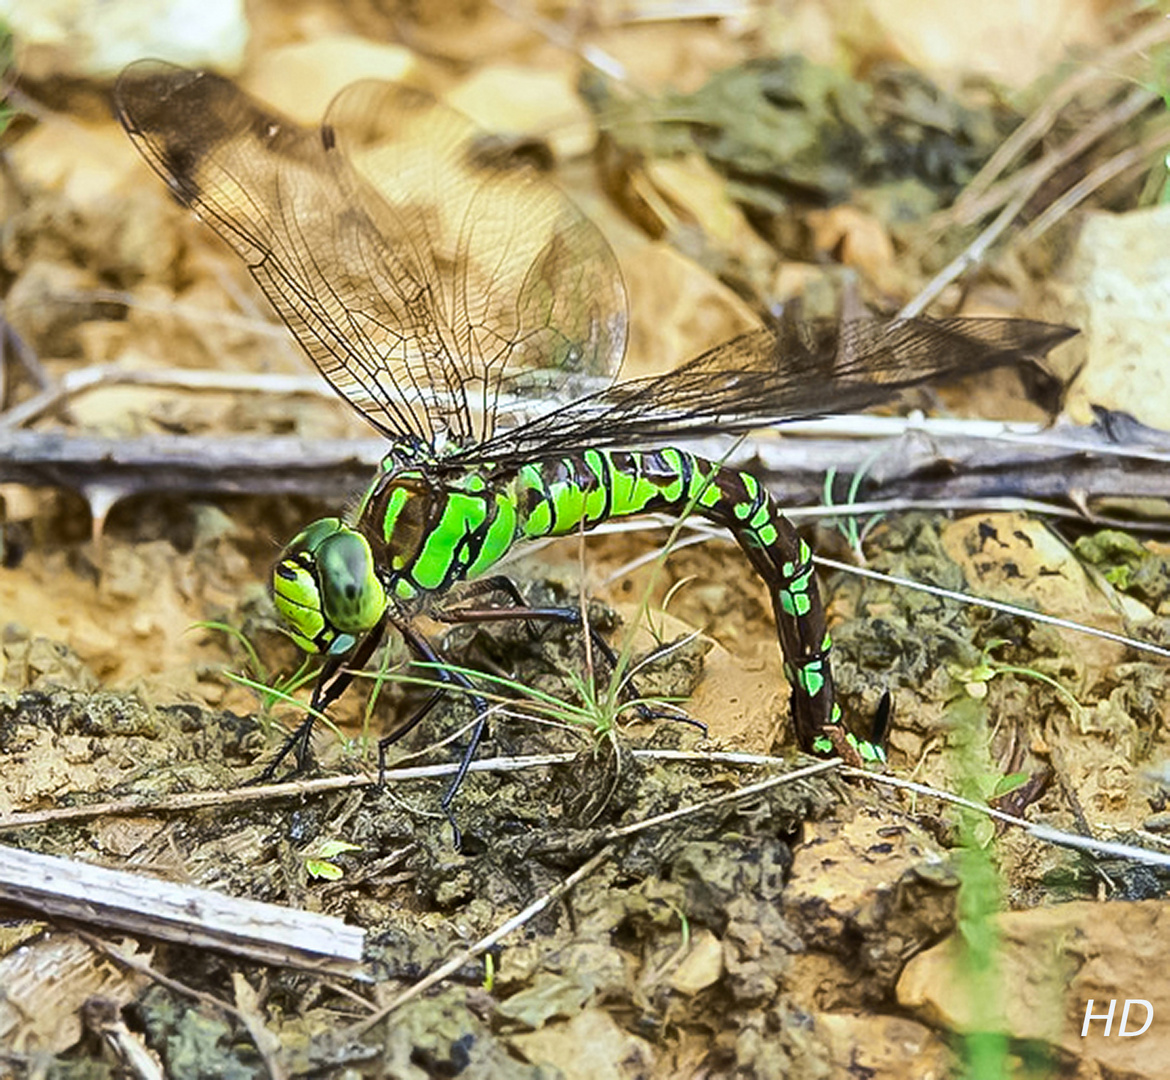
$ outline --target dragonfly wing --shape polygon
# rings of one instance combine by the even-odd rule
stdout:
[[[140,150],[179,200],[195,211],[239,253],[274,306],[326,378],[368,421],[395,441],[432,446],[448,439],[465,447],[488,438],[511,398],[534,387],[561,396],[611,378],[620,364],[626,342],[626,300],[615,258],[597,229],[532,167],[489,149],[471,123],[419,90],[365,81],[341,91],[320,129],[307,129],[261,106],[222,76],[146,60],[127,68],[114,91],[119,117]]]
[[[665,375],[619,383],[498,436],[466,456],[482,454],[485,460],[519,460],[537,453],[570,452],[588,447],[633,446],[660,443],[675,436],[728,433],[870,406],[921,383],[972,374],[993,367],[1039,361],[1054,347],[1077,332],[1070,327],[1026,320],[969,318],[888,320],[874,318],[849,321],[780,322],[777,326],[750,331],[712,349]]]
[[[384,258],[396,259],[401,248],[423,272],[428,307],[435,315],[442,346],[438,351],[409,343],[403,360],[414,383],[430,380],[437,395],[447,394],[458,403],[462,420],[453,433],[463,444],[482,441],[514,405],[554,396],[564,400],[582,387],[593,390],[610,383],[624,356],[627,332],[627,301],[615,256],[599,230],[527,161],[502,151],[467,119],[423,92],[399,84],[365,81],[345,88],[330,107],[325,124],[335,139],[334,169],[352,204],[360,206],[378,236],[389,243]],[[396,280],[392,264],[388,273],[371,275]]]

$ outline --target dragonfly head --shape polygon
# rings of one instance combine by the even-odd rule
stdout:
[[[387,604],[386,592],[377,572],[371,549],[365,537],[336,518],[322,518],[299,533],[284,550],[273,571],[274,602],[291,636],[305,652],[339,655],[351,649],[360,635],[372,629],[384,614]]]

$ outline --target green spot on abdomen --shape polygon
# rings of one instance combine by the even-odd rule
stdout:
[[[803,592],[795,592],[789,589],[780,589],[779,598],[782,610],[791,617],[798,618],[808,614],[811,609],[811,603],[807,594]]]
[[[807,664],[798,669],[797,676],[800,685],[810,696],[815,698],[824,688],[825,681],[822,669],[823,663],[819,660]]]

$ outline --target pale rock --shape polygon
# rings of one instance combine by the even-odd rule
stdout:
[[[1085,363],[1067,397],[1067,410],[1073,419],[1083,423],[1092,421],[1090,405],[1128,412],[1147,425],[1167,429],[1170,398],[1170,368],[1166,363],[1166,343],[1170,336],[1170,205],[1117,215],[1102,211],[1088,214],[1063,277],[1074,297],[1066,317],[1081,328]]]
[[[320,122],[330,102],[344,88],[354,82],[365,79],[411,82],[418,75],[416,55],[404,46],[375,42],[353,35],[333,34],[264,51],[243,80],[248,91],[302,125],[313,126]]]
[[[145,57],[155,57],[190,66],[213,66],[226,74],[239,71],[250,32],[243,0],[102,0],[0,0],[0,18],[13,31],[17,44],[17,65],[26,78],[35,81],[64,76],[105,80],[114,78],[127,64]]]

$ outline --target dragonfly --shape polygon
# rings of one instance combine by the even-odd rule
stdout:
[[[753,473],[700,457],[674,443],[691,436],[733,433],[875,404],[921,382],[1040,360],[1075,331],[1061,325],[1005,318],[785,320],[744,333],[659,376],[619,380],[629,329],[627,298],[616,257],[599,229],[530,161],[507,150],[419,88],[374,81],[356,82],[337,95],[319,128],[300,125],[256,101],[226,77],[156,61],[139,61],[122,72],[115,89],[116,114],[135,145],[175,196],[234,249],[293,336],[335,391],[387,440],[387,453],[369,486],[348,513],[316,521],[296,535],[280,555],[271,577],[274,603],[295,643],[323,660],[306,718],[290,737],[270,770],[295,749],[303,766],[315,717],[336,701],[392,629],[439,672],[441,685],[416,714],[379,744],[380,770],[388,744],[421,721],[446,687],[470,691],[478,715],[442,805],[447,815],[487,728],[488,707],[462,670],[449,667],[413,622],[423,613],[451,622],[515,618],[582,620],[577,609],[530,608],[497,564],[523,543],[587,531],[614,519],[647,514],[698,515],[728,530],[769,591],[785,666],[795,739],[803,750],[869,760],[883,756],[879,741],[849,731],[834,695],[828,628],[809,547]],[[508,603],[477,609],[452,608],[450,599],[494,595]]]

